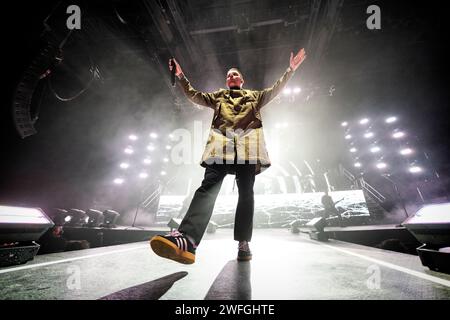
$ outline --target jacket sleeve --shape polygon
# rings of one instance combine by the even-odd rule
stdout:
[[[182,78],[177,81],[180,85],[184,93],[189,100],[195,104],[212,108],[214,109],[215,107],[216,102],[215,95],[214,93],[206,93],[198,91],[192,87],[188,79],[184,76]]]
[[[290,78],[291,78],[294,72],[290,67],[289,67],[283,75],[273,86],[262,91],[260,91],[257,108],[260,109],[267,104],[277,96],[285,86]]]

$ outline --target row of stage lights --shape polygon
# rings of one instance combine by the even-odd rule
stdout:
[[[400,141],[407,136],[403,130],[395,129],[391,130],[390,138]],[[400,156],[407,157],[413,155],[416,151],[408,147],[403,147],[397,151]],[[379,154],[382,150],[382,148],[376,144],[372,144],[367,150],[373,155]],[[408,167],[408,171],[411,173],[416,174],[423,172],[423,168],[415,164],[413,164]],[[374,167],[381,171],[388,169],[389,165],[385,162],[381,161],[377,161],[374,165]],[[373,131],[369,130],[364,133],[359,137],[366,139],[371,139],[377,136]],[[389,125],[389,124],[393,124],[398,121],[397,117],[392,116],[384,119],[384,122]],[[363,166],[362,162],[358,161],[360,157],[355,157],[354,168],[362,168]],[[365,126],[370,123],[370,119],[364,118],[358,122],[360,126]],[[346,132],[344,139],[349,141],[357,137],[353,136],[353,135]],[[355,147],[351,147],[349,150],[351,154],[356,154],[359,150]],[[341,127],[348,128],[349,126],[349,122],[345,121],[341,123]],[[353,145],[353,141],[349,144]]]
[[[137,149],[132,145],[137,142],[141,138],[135,134],[131,134],[127,137],[129,142],[127,147],[123,151],[124,154],[129,157],[137,153]],[[124,173],[133,167],[129,160],[124,160],[118,165],[120,170]],[[146,167],[149,167],[153,163],[152,159],[148,154],[141,160],[141,164]],[[137,174],[137,178],[142,179],[147,179],[149,176],[148,170],[142,170]],[[126,180],[123,175],[114,179],[113,182],[116,185],[120,185],[125,184]],[[159,151],[158,150],[154,143],[150,143],[144,148],[149,152]],[[153,141],[157,140],[159,136],[157,133],[153,132],[149,134],[149,138]],[[163,150],[169,151],[173,148],[170,144],[166,144]],[[169,157],[164,157],[160,160],[164,163],[169,163]],[[167,172],[164,170],[160,170],[160,176],[166,176]],[[169,140],[173,140],[173,134],[168,135]]]

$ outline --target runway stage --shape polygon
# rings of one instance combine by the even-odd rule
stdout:
[[[333,240],[323,243],[310,240],[306,234],[293,234],[284,229],[255,229],[251,246],[254,256],[251,262],[236,263],[237,244],[232,238],[232,229],[220,229],[214,234],[207,234],[197,251],[196,263],[192,265],[182,265],[156,256],[150,249],[148,242],[144,242],[36,256],[34,260],[24,265],[0,269],[0,299],[118,299],[207,300],[228,299],[258,300],[343,299],[385,299],[389,300],[406,299],[450,299],[450,275],[434,272],[421,265],[419,257]]]

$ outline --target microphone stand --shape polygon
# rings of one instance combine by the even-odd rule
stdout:
[[[389,174],[382,174],[383,177],[387,180],[392,183],[395,191],[396,192],[398,197],[400,201],[405,214],[407,219],[409,217],[405,204],[403,197],[402,197],[397,184],[391,179]]]

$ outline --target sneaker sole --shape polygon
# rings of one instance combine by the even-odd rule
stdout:
[[[159,256],[165,258],[184,264],[193,264],[195,261],[195,255],[187,251],[184,251],[177,247],[175,244],[161,236],[154,236],[150,241],[150,245],[153,251]]]

